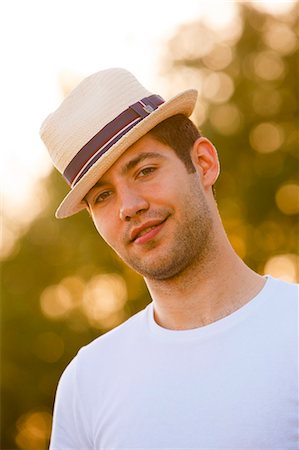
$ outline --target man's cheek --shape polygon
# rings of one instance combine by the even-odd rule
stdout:
[[[98,230],[100,235],[105,242],[114,250],[116,250],[118,246],[117,242],[119,237],[117,236],[113,236],[113,233],[111,233],[111,230],[105,230],[101,229],[99,230]]]

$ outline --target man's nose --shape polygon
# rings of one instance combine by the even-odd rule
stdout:
[[[120,219],[123,221],[129,221],[136,216],[147,210],[149,207],[148,201],[139,193],[134,190],[127,189],[122,191],[121,197],[120,214]]]

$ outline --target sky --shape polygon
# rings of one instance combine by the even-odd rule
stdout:
[[[124,67],[132,71],[149,90],[164,95],[159,90],[162,81],[159,71],[161,57],[168,39],[173,35],[181,24],[201,18],[217,29],[233,23],[239,1],[217,0],[204,1],[200,0],[153,0],[146,2],[135,0],[111,0],[107,2],[91,0],[11,0],[1,4],[0,11],[0,36],[2,44],[1,101],[2,142],[0,171],[1,187],[1,209],[12,230],[29,223],[42,207],[43,197],[37,180],[46,176],[51,168],[50,159],[44,146],[39,137],[39,128],[46,116],[57,107],[63,98],[61,84],[63,80],[72,76],[75,82],[81,78],[99,70],[111,67]],[[286,11],[292,7],[294,0],[254,2],[256,6],[274,13]]]

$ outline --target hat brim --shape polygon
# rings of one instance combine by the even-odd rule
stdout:
[[[57,218],[66,218],[86,208],[86,204],[83,199],[89,191],[105,173],[118,159],[127,149],[148,132],[162,121],[176,114],[183,114],[189,117],[193,113],[197,98],[197,90],[191,89],[181,93],[164,103],[135,126],[107,151],[89,170],[66,196],[59,206],[55,214]]]

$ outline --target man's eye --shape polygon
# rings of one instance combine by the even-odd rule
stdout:
[[[100,203],[104,201],[111,195],[111,191],[104,191],[102,192],[98,195],[97,195],[95,199],[95,203]]]
[[[139,176],[143,177],[148,175],[155,171],[156,169],[156,167],[152,167],[153,166],[149,167],[146,167],[140,170],[138,174],[138,176]]]

